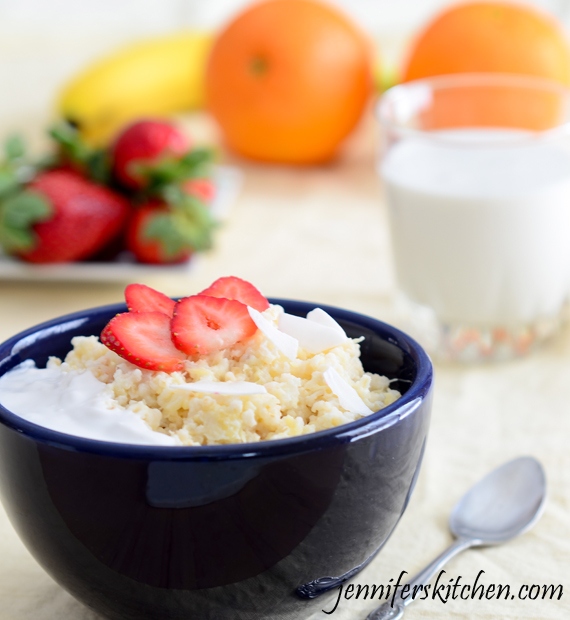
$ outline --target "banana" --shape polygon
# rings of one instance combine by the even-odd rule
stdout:
[[[98,61],[75,77],[64,87],[57,103],[57,112],[79,129],[84,139],[92,146],[103,146],[109,142],[122,126],[140,117],[163,116],[200,107],[204,104],[204,77],[207,58],[213,39],[212,35],[196,32],[186,32],[131,44],[123,49]]]

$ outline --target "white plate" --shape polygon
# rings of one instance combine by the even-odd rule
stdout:
[[[186,274],[194,268],[195,259],[193,258],[183,263],[172,265],[148,265],[136,262],[130,253],[126,252],[120,254],[115,260],[107,262],[84,262],[42,265],[31,264],[1,254],[0,250],[0,280],[57,281],[114,281],[121,282],[154,275],[167,275]],[[215,218],[222,223],[227,218],[240,190],[242,182],[242,175],[240,171],[232,167],[217,166],[212,177],[216,187],[216,194],[210,208]]]

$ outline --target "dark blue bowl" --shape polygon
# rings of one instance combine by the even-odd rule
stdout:
[[[403,396],[392,405],[359,421],[302,437],[247,444],[201,447],[149,447],[96,441],[63,434],[30,423],[0,407],[0,493],[11,522],[32,555],[59,584],[87,606],[111,620],[226,620],[300,619],[330,604],[331,590],[358,572],[383,546],[405,510],[418,474],[427,437],[432,393],[432,365],[421,347],[404,333],[373,318],[322,305],[352,336],[366,336],[361,346],[364,368],[391,377]],[[33,359],[42,368],[50,355],[66,356],[72,336],[98,334],[113,315],[127,310],[122,303],[64,316],[20,333],[0,346],[0,376],[25,359]],[[305,316],[316,304],[274,299],[290,313]]]

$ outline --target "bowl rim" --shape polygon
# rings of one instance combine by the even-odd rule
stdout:
[[[85,438],[56,431],[28,421],[0,405],[0,423],[34,441],[65,449],[123,458],[136,459],[203,461],[229,460],[297,454],[354,441],[394,425],[415,411],[427,397],[433,386],[433,368],[430,358],[421,346],[411,337],[397,328],[367,315],[329,305],[291,299],[269,298],[270,303],[288,306],[296,306],[297,310],[308,311],[314,308],[321,308],[335,318],[363,325],[377,333],[381,330],[383,339],[399,348],[412,357],[417,369],[416,376],[409,389],[393,403],[380,410],[358,420],[329,429],[283,439],[245,443],[199,446],[160,446],[111,442]],[[68,323],[77,325],[77,321],[83,319],[85,323],[103,314],[114,315],[127,309],[123,302],[91,308],[60,316],[34,326],[15,335],[0,344],[0,377],[4,374],[2,366],[12,356],[14,348],[24,339],[59,325]]]

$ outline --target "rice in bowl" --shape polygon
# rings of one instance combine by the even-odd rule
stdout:
[[[360,419],[364,415],[345,408],[325,380],[324,373],[332,367],[354,389],[367,407],[374,412],[392,403],[401,395],[390,387],[390,381],[385,377],[364,371],[360,358],[360,339],[346,339],[342,344],[320,353],[312,354],[300,346],[296,359],[290,360],[259,329],[252,338],[224,350],[192,358],[185,362],[185,370],[169,373],[142,369],[123,359],[100,342],[96,336],[77,336],[72,341],[73,348],[63,360],[51,357],[47,368],[59,368],[64,372],[89,372],[106,385],[105,389],[107,406],[132,412],[142,419],[152,430],[173,437],[178,445],[193,446],[253,442],[291,437],[328,429]],[[243,381],[263,385],[268,393],[239,395],[192,392],[175,387],[198,381],[234,382]],[[283,308],[273,304],[262,316],[277,327]]]

